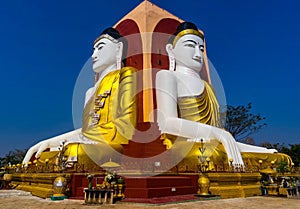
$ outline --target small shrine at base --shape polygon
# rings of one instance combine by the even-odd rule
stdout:
[[[209,187],[205,194],[214,194],[222,198],[243,197],[261,195],[260,186],[261,175],[259,171],[282,161],[292,162],[289,156],[278,153],[269,153],[257,154],[249,152],[241,154],[245,164],[240,166],[227,163],[231,162],[221,142],[212,141],[203,144],[197,143],[189,148],[189,152],[185,153],[182,149],[170,151],[162,137],[157,121],[157,104],[155,88],[155,79],[158,71],[169,69],[169,59],[166,48],[170,35],[174,34],[178,25],[184,21],[161,8],[148,1],[144,1],[135,8],[114,25],[121,35],[127,38],[128,44],[128,50],[126,60],[126,66],[137,68],[137,88],[141,89],[137,95],[137,118],[136,131],[128,143],[98,148],[96,144],[87,152],[87,148],[92,146],[78,143],[68,145],[68,149],[57,151],[45,150],[37,160],[33,156],[27,167],[16,169],[12,182],[18,189],[29,191],[34,195],[46,198],[54,196],[55,190],[61,186],[57,179],[63,178],[64,188],[60,188],[63,193],[70,198],[85,199],[86,203],[111,203],[117,200],[136,198],[148,198],[202,193],[199,189],[205,181],[199,177],[200,167],[207,165],[206,176],[209,180]],[[204,49],[204,62],[200,77],[207,83],[211,84],[210,72],[206,52]],[[72,163],[68,163],[64,157],[76,156]],[[95,73],[95,83],[99,78],[99,74]],[[206,148],[206,152],[201,153],[201,146]],[[181,145],[180,142],[173,144],[175,148]],[[91,158],[90,153],[100,158]],[[260,161],[263,157],[265,161]]]

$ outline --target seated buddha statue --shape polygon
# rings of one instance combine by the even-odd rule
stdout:
[[[27,152],[23,162],[26,166],[33,156],[42,164],[47,158],[54,163],[59,151],[59,147],[63,145],[65,150],[63,155],[67,156],[69,162],[78,162],[86,165],[89,163],[90,167],[99,165],[105,162],[117,153],[122,153],[122,144],[127,144],[132,137],[134,133],[136,122],[136,79],[135,75],[136,69],[131,67],[124,67],[127,48],[127,42],[125,38],[121,36],[117,30],[113,28],[106,28],[94,42],[94,50],[92,55],[93,65],[93,71],[99,74],[99,78],[93,87],[87,90],[84,107],[82,122],[82,128],[51,138],[40,142],[30,148]]]
[[[181,155],[182,160],[181,163],[184,168],[188,166],[196,165],[198,160],[200,143],[203,139],[206,147],[206,155],[210,157],[212,168],[216,165],[221,166],[224,164],[244,169],[245,163],[254,163],[260,159],[268,160],[277,158],[291,161],[288,156],[276,154],[277,150],[244,144],[237,142],[231,134],[225,130],[218,127],[219,115],[219,105],[213,87],[199,76],[204,64],[205,54],[204,52],[205,48],[204,34],[197,28],[195,24],[188,22],[182,22],[178,27],[174,35],[170,38],[166,48],[169,59],[169,70],[162,70],[157,73],[156,80],[156,93],[158,114],[157,119],[164,143],[168,149],[173,149],[173,155]],[[245,152],[245,159],[243,154]]]

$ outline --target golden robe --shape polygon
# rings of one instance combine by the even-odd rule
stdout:
[[[90,144],[76,143],[68,144],[64,153],[64,156],[68,158],[68,162],[76,162],[80,165],[84,165],[84,169],[91,170],[97,170],[101,164],[108,161],[113,155],[115,161],[120,157],[116,155],[116,151],[122,154],[122,144],[127,144],[128,140],[132,139],[135,130],[137,114],[137,104],[136,93],[137,89],[136,74],[135,76],[136,69],[131,67],[125,67],[120,70],[113,71],[108,74],[101,80],[94,93],[86,104],[83,112],[82,135],[87,138],[99,142],[96,144]],[[57,163],[58,151],[44,151],[39,159],[39,163],[45,164],[45,160],[48,159],[50,163]]]
[[[104,77],[98,86],[94,94],[87,103],[84,109],[82,127],[82,134],[89,139],[99,141],[116,144],[127,144],[129,139],[131,139],[135,129],[137,116],[136,89],[135,69],[131,67],[127,67],[114,71]]]
[[[178,98],[178,116],[184,119],[218,127],[219,117],[219,106],[212,87],[204,81],[205,89],[201,95],[192,97],[182,97]],[[200,145],[197,141],[193,145],[184,138],[168,134],[162,134],[162,139],[169,150],[172,147],[171,153],[182,158],[182,161],[177,165],[177,169],[179,172],[188,171],[197,171],[198,158],[200,155],[199,149]],[[270,166],[272,161],[276,164],[281,161],[287,161],[290,165],[292,161],[288,155],[280,153],[260,153],[249,152],[245,153],[241,153],[246,169],[253,170],[257,170],[259,165],[258,161],[263,160],[262,167]],[[228,169],[228,158],[226,152],[222,143],[212,138],[209,143],[205,143],[204,145],[206,149],[204,155],[210,158],[210,170],[224,170]]]
[[[192,121],[199,122],[213,126],[218,126],[219,120],[219,105],[212,88],[207,82],[203,81],[205,87],[203,92],[198,96],[183,97],[179,97],[177,103],[178,117],[181,118]],[[171,148],[177,137],[169,134],[162,134],[162,139],[164,140],[164,144],[167,146],[167,150]]]

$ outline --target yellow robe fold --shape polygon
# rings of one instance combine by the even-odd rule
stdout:
[[[188,120],[198,122],[209,125],[218,127],[219,119],[219,105],[212,88],[207,82],[203,81],[205,86],[204,90],[201,95],[197,96],[183,97],[178,97],[178,117]],[[161,140],[162,138],[164,142],[168,149],[170,149],[178,136],[174,136],[170,134],[162,134]]]
[[[192,97],[182,97],[178,98],[178,116],[181,118],[218,127],[219,125],[219,106],[212,87],[204,81],[205,89],[201,95]],[[200,154],[199,147],[201,146],[197,142],[192,145],[188,145],[192,142],[187,142],[185,138],[180,137],[168,134],[162,134],[162,139],[169,150],[172,146],[173,152],[172,150],[173,155],[180,155],[183,160],[178,165],[178,171],[197,171],[198,158]],[[263,160],[263,167],[271,165],[272,160],[276,163],[281,161],[285,161],[291,164],[292,160],[288,155],[281,153],[262,153],[246,152],[241,154],[246,167],[246,169],[256,169],[259,165],[258,161]],[[223,170],[228,164],[227,155],[222,143],[217,140],[211,139],[210,143],[205,143],[206,150],[204,155],[210,158],[210,170]],[[188,153],[186,147],[188,147]]]
[[[201,95],[193,97],[182,97],[178,98],[178,113],[179,117],[185,119],[197,122],[199,122],[213,126],[218,126],[219,116],[219,106],[213,90],[209,84],[207,82],[203,81],[205,87],[203,92]]]
[[[94,94],[87,103],[84,109],[82,127],[82,134],[89,139],[108,143],[119,144],[127,144],[129,139],[131,139],[135,129],[137,116],[136,85],[135,69],[131,67],[125,67],[120,70],[113,71],[104,77],[98,86]]]
[[[90,170],[94,170],[100,165],[108,161],[110,157],[114,156],[116,161],[116,151],[122,153],[122,144],[126,144],[132,137],[135,130],[137,114],[137,102],[136,95],[137,87],[136,74],[135,76],[136,69],[131,67],[125,67],[120,70],[117,70],[110,73],[103,78],[98,85],[94,94],[87,103],[84,109],[83,116],[82,134],[89,139],[99,142],[98,144],[81,144],[75,143],[67,145],[64,154],[70,161],[79,163],[79,165],[84,165],[84,169]],[[39,159],[39,163],[45,164],[45,160],[48,159],[51,164],[57,163],[58,151],[44,151]]]

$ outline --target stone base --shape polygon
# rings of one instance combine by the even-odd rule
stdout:
[[[192,194],[196,189],[193,184],[192,178],[184,176],[176,175],[157,176],[147,177],[132,175],[134,176],[128,176],[124,177],[125,182],[126,186],[124,194],[126,198],[149,198],[158,197],[171,196],[188,194]]]
[[[59,173],[14,173],[13,176],[12,184],[16,186],[16,189],[22,190],[24,191],[31,192],[31,194],[42,198],[51,198],[49,197],[53,195],[53,183],[56,177],[63,175]],[[68,181],[70,181],[71,174],[64,174]]]
[[[150,198],[191,194],[192,195],[197,193],[198,188],[198,184],[197,182],[199,175],[194,173],[183,173],[179,174],[171,174],[156,176],[146,176],[134,174],[123,174],[126,186],[125,193],[125,198]],[[212,195],[220,196],[220,198],[231,198],[255,196],[261,195],[259,179],[260,180],[261,175],[258,173],[209,173],[208,176],[210,179],[210,191]],[[33,195],[45,198],[50,198],[53,194],[53,180],[60,175],[59,173],[17,173],[14,174],[12,184],[17,185],[17,189],[31,192]],[[83,190],[88,186],[88,182],[84,173],[68,173],[65,177],[67,178],[68,184],[70,190],[68,194],[69,198],[84,199],[84,195]],[[96,186],[96,181],[101,184],[104,174],[96,174],[93,180],[93,186]]]
[[[37,196],[43,198],[50,198],[53,193],[53,189],[48,187],[50,186],[48,185],[44,185],[38,184],[40,185],[36,185],[32,184],[34,185],[18,185],[16,189],[25,191],[30,192],[31,192],[32,195]]]
[[[260,186],[260,180],[261,176],[260,173],[209,173],[210,182],[211,182],[210,186],[210,190],[212,194],[219,195],[223,198],[229,198],[244,197],[257,196],[261,194],[261,192],[259,188]]]

